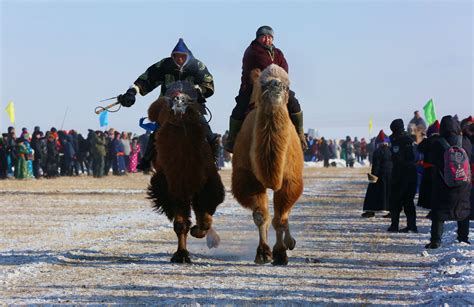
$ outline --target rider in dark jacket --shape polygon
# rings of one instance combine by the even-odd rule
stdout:
[[[238,96],[235,99],[237,103],[232,112],[230,120],[229,136],[226,141],[225,148],[228,152],[233,152],[233,148],[236,137],[242,125],[244,119],[249,109],[250,99],[253,87],[253,82],[251,78],[251,71],[258,68],[262,71],[270,65],[275,64],[281,67],[288,73],[288,65],[282,51],[273,45],[274,30],[268,26],[261,26],[256,33],[256,37],[245,51],[242,62],[242,69],[241,84]],[[290,89],[287,107],[292,121],[297,131],[304,151],[308,149],[306,138],[304,134],[303,123],[303,116],[300,105],[294,94]]]
[[[118,95],[118,101],[124,106],[129,107],[134,104],[136,94],[146,95],[160,85],[161,89],[160,97],[165,94],[170,84],[177,81],[188,81],[194,84],[199,96],[198,100],[202,105],[202,113],[205,114],[205,103],[207,98],[213,95],[214,91],[214,87],[213,78],[204,64],[199,60],[195,58],[182,39],[180,38],[177,44],[172,51],[171,56],[163,59],[151,66],[141,75],[137,79],[124,95]],[[153,141],[148,142],[147,148],[140,164],[142,170],[148,168],[155,152]],[[218,146],[215,135],[212,131],[209,125],[203,115],[202,122],[208,129],[206,137],[213,150],[214,156],[217,157]],[[150,140],[154,140],[154,132],[150,136]]]

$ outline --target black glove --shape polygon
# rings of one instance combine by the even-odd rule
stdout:
[[[199,85],[195,85],[195,87],[197,94],[197,102],[201,104],[207,103],[206,102],[206,100],[202,92],[202,90],[200,86]]]
[[[129,88],[125,94],[122,94],[117,97],[118,102],[122,105],[126,107],[131,107],[135,102],[136,89],[132,88]]]

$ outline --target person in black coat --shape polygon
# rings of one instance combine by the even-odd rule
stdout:
[[[329,146],[327,142],[324,137],[322,137],[319,149],[321,155],[324,162],[324,167],[329,167],[329,161],[330,155]]]
[[[432,157],[434,167],[433,174],[432,215],[431,237],[430,242],[424,247],[432,249],[438,248],[441,244],[441,240],[443,232],[444,221],[454,220],[458,221],[457,238],[459,242],[464,242],[469,243],[468,239],[469,231],[470,201],[471,181],[463,185],[454,187],[448,186],[442,176],[444,167],[444,157],[445,149],[440,140],[434,143],[430,153]],[[445,139],[451,146],[456,145],[461,138],[462,148],[466,151],[468,159],[471,157],[472,149],[471,143],[467,137],[462,137],[460,127],[458,123],[452,116],[449,115],[442,118],[440,126],[440,137]]]
[[[399,219],[401,210],[403,209],[407,219],[407,227],[400,230],[402,232],[417,232],[416,221],[416,214],[414,202],[414,198],[416,193],[417,178],[414,145],[413,139],[408,135],[404,129],[404,124],[402,119],[396,119],[389,125],[393,133],[390,137],[391,145],[392,162],[393,164],[391,181],[390,200],[391,225],[388,229],[389,232],[399,232]]]
[[[462,132],[463,136],[465,136],[470,139],[472,151],[471,152],[470,164],[471,168],[471,193],[470,197],[471,209],[470,220],[474,220],[474,120],[471,115],[469,117],[462,120],[461,123]]]
[[[6,179],[7,177],[8,164],[7,155],[7,145],[6,147],[7,139],[7,134],[3,134],[0,138],[0,179]]]
[[[41,176],[41,172],[40,172],[42,160],[45,158],[44,155],[43,148],[41,145],[42,140],[43,136],[41,131],[36,131],[36,129],[33,133],[31,143],[31,148],[32,148],[34,152],[33,167],[33,174],[36,179],[40,178]]]
[[[376,147],[377,147],[373,154],[373,161],[371,170],[371,174],[377,177],[377,181],[373,183],[369,183],[364,201],[362,217],[375,217],[375,211],[389,211],[390,182],[392,169],[392,161],[390,147],[390,141],[383,131],[381,130],[375,141]]]
[[[431,154],[431,148],[434,143],[438,141],[439,137],[439,133],[440,125],[437,119],[433,124],[428,127],[427,134],[428,137],[421,142],[418,146],[418,151],[423,154],[423,173],[420,186],[418,201],[417,205],[423,208],[427,209],[431,209],[432,184],[433,170],[433,166]],[[427,216],[430,217],[431,213]]]

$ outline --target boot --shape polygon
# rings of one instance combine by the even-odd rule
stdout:
[[[290,118],[295,127],[300,140],[303,151],[303,152],[307,150],[308,150],[308,146],[305,134],[304,135],[303,120],[303,114],[301,110],[300,112],[296,113],[290,114]]]
[[[155,132],[151,133],[153,134],[150,134],[149,138],[144,155],[143,156],[137,166],[137,169],[142,171],[146,174],[150,171],[151,167],[151,162],[154,158],[156,154],[154,139]]]
[[[418,232],[416,224],[416,212],[413,205],[413,207],[412,210],[406,210],[405,212],[407,219],[407,227],[400,230],[400,232],[409,233],[409,232],[416,233]]]
[[[399,211],[398,213],[394,211],[389,213],[391,213],[391,224],[389,228],[386,230],[389,232],[398,232],[399,230]]]
[[[361,217],[368,218],[375,217],[375,213],[370,211],[368,211],[364,212],[361,216]]]
[[[237,135],[241,128],[243,121],[234,119],[235,118],[230,117],[229,126],[229,133],[228,137],[224,146],[225,150],[231,153],[233,153],[233,148],[235,141]]]
[[[208,140],[214,159],[216,167],[219,169],[218,163],[219,157],[219,145],[218,138],[217,136],[213,136],[215,137],[211,140],[210,141]]]

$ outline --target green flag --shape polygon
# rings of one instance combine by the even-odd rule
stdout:
[[[436,117],[434,105],[434,104],[431,98],[425,105],[423,108],[426,121],[428,125],[430,125],[436,121]]]

